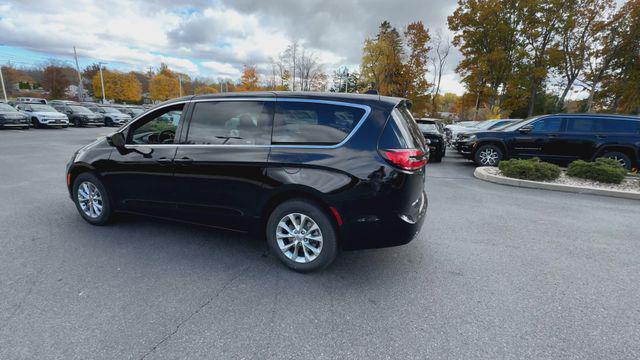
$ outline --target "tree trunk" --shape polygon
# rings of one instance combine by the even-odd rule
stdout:
[[[591,112],[593,104],[595,89],[595,81],[594,81],[589,92],[589,95],[587,105],[587,111],[588,113]]]
[[[564,109],[565,107],[565,101],[566,97],[577,77],[578,76],[571,77],[573,78],[568,79],[568,83],[565,87],[561,96],[558,100],[556,104],[556,107],[560,107],[560,109]]]
[[[537,84],[533,83],[532,86],[530,96],[528,111],[528,117],[532,116],[534,112],[535,107],[535,103],[537,95]]]

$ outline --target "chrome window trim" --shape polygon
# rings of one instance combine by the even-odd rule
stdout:
[[[371,112],[371,107],[367,105],[346,102],[317,99],[283,98],[277,98],[231,98],[209,99],[198,99],[172,103],[151,109],[148,112],[159,110],[165,107],[182,104],[203,102],[236,101],[293,102],[317,103],[331,105],[359,108],[365,111],[361,118],[351,131],[341,142],[331,145],[315,145],[293,144],[289,145],[273,144],[256,145],[248,144],[126,144],[124,148],[128,148],[157,146],[164,147],[172,146],[181,147],[223,147],[227,148],[232,147],[269,148],[284,148],[307,149],[333,149],[341,147],[351,139],[362,125]],[[135,118],[117,131],[123,131],[129,126],[138,118],[146,114],[146,112]]]

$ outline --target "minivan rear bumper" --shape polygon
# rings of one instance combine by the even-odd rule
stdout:
[[[346,223],[341,226],[341,248],[344,250],[354,250],[380,248],[404,245],[412,241],[419,233],[425,220],[428,203],[426,192],[423,191],[420,196],[408,211],[394,212],[390,213],[382,218],[374,216],[363,216]]]

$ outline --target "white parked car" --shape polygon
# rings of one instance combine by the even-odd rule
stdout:
[[[459,132],[468,132],[471,127],[480,122],[476,121],[464,121],[456,123],[448,125],[444,126],[447,130],[447,139],[450,145],[452,145],[452,143],[456,138]]]
[[[49,105],[32,103],[20,103],[16,105],[16,109],[28,116],[35,128],[47,126],[48,127],[68,127],[69,121],[68,116],[59,112]]]

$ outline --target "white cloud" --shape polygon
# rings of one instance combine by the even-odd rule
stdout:
[[[131,1],[127,0],[77,0],[73,2],[50,0],[29,1],[21,0],[4,0],[0,6],[0,25],[1,43],[54,56],[71,58],[74,45],[85,62],[104,61],[116,66],[141,70],[156,67],[162,62],[179,71],[195,76],[218,77],[238,77],[244,64],[255,64],[260,69],[266,69],[270,58],[275,57],[292,41],[298,40],[319,57],[329,75],[335,68],[345,66],[353,68],[360,62],[363,39],[374,35],[380,22],[386,18],[401,31],[411,21],[422,20],[433,30],[438,27],[446,28],[446,18],[456,4],[451,0],[435,0],[427,4],[420,0],[405,0],[402,4],[381,0],[277,0],[269,1],[239,0],[193,1],[187,4],[170,0]],[[441,89],[459,94],[464,91],[451,67],[443,77]],[[459,55],[454,51],[450,63],[455,63]]]
[[[213,71],[217,76],[226,77],[236,77],[240,75],[241,71],[237,69],[230,64],[213,61],[203,62],[202,61],[201,65],[206,68]]]

